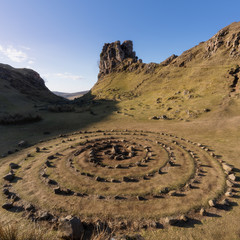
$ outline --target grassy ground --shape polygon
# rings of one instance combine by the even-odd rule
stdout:
[[[76,121],[76,125],[72,124],[68,129],[68,123],[65,118],[64,132],[89,128],[94,130],[101,129],[136,129],[155,132],[162,131],[188,139],[194,142],[199,142],[208,146],[221,156],[225,160],[237,168],[240,168],[240,164],[238,160],[239,153],[238,149],[239,141],[239,126],[240,118],[237,116],[230,117],[222,116],[209,119],[207,117],[188,122],[182,122],[163,120],[156,121],[152,120],[147,120],[141,121],[133,117],[123,116],[119,119],[119,114],[110,115],[102,120],[89,117],[89,113],[85,113],[79,114],[79,119],[83,120],[86,116],[84,128],[77,127],[76,113],[70,113],[68,117],[72,120]],[[17,190],[19,190],[23,198],[48,209],[59,211],[76,213],[80,210],[82,217],[87,216],[101,216],[103,212],[108,216],[108,212],[115,213],[116,205],[100,203],[96,209],[96,201],[82,200],[78,203],[79,200],[73,197],[67,204],[65,198],[61,196],[57,197],[48,189],[42,184],[38,177],[38,171],[45,156],[34,163],[32,169],[24,170],[33,173],[24,181],[20,181]],[[146,239],[202,239],[202,233],[209,239],[216,239],[217,236],[224,236],[224,239],[238,239],[238,235],[240,230],[235,222],[238,222],[238,207],[234,207],[230,212],[221,211],[216,214],[220,217],[209,217],[201,220],[201,224],[197,224],[190,228],[185,228],[171,227],[161,230],[150,230],[143,233]],[[170,208],[160,204],[159,207],[165,207],[165,210],[156,208],[155,204],[143,203],[138,203],[138,208],[132,208],[133,204],[127,203],[121,206],[122,213],[126,214],[130,218],[152,217],[169,215],[169,208],[171,213],[188,210],[185,208],[180,208],[182,199],[178,198],[169,202]],[[70,187],[75,190],[81,188],[75,181],[73,176],[69,175],[67,170],[64,176],[64,166],[60,167],[63,178],[56,178],[63,186]],[[206,187],[205,193],[206,199],[197,195],[190,195],[191,206],[187,206],[191,208],[200,200],[206,203],[206,201],[209,196],[209,189],[207,184]],[[21,215],[11,214],[7,214],[3,210],[2,217],[3,221],[8,220],[10,222],[14,220],[21,219]],[[39,130],[36,126],[40,123],[33,124],[14,128],[20,131],[21,128],[36,129],[35,140],[39,141],[38,131],[42,132],[44,129]],[[35,150],[28,149],[11,156],[11,160],[17,161],[19,155],[20,160],[26,157],[27,153]],[[93,192],[97,190],[97,194],[104,194],[104,186],[95,182],[92,184],[90,180],[89,186],[94,186]],[[28,132],[22,130],[21,135],[22,139],[28,139]],[[55,142],[46,144],[53,147],[48,149],[57,151]],[[53,206],[49,200],[49,196],[55,199],[57,203]],[[115,190],[115,194],[126,190],[120,188]],[[10,146],[2,141],[2,149]],[[71,181],[64,181],[64,177],[72,179],[71,184],[68,183]],[[239,201],[237,197],[232,200],[238,205]],[[52,134],[57,133],[59,135],[60,131],[52,130]],[[52,117],[61,116],[61,113],[52,115]],[[6,127],[5,132],[9,129],[13,130],[13,127]],[[143,208],[141,213],[139,216],[139,209]],[[54,172],[53,178],[58,175]],[[138,190],[135,194],[143,192]],[[95,208],[90,205],[95,203]],[[47,146],[43,142],[41,146]],[[12,136],[17,135],[15,131]],[[58,147],[61,149],[61,142]],[[51,131],[51,126],[47,129]],[[148,209],[147,213],[143,209]],[[27,164],[31,159],[24,163]],[[74,144],[74,141],[68,144]],[[94,122],[92,124],[89,119]],[[221,185],[221,181],[217,181]],[[150,208],[150,205],[155,206]],[[114,191],[110,189],[109,192]]]

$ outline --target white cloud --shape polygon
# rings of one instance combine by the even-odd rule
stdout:
[[[11,61],[20,63],[23,62],[27,61],[28,59],[28,57],[26,53],[11,46],[9,46],[5,48],[4,47],[0,45],[0,52],[11,60]]]
[[[43,77],[46,78],[57,78],[69,80],[75,80],[75,81],[84,79],[85,78],[79,75],[72,74],[67,72],[64,73],[53,73],[43,74]]]
[[[0,55],[7,57],[10,60],[17,63],[26,63],[30,65],[32,65],[34,62],[32,58],[30,58],[26,52],[28,50],[30,50],[30,48],[26,47],[20,47],[20,49],[18,49],[12,46],[7,46],[7,47],[0,45]]]
[[[34,64],[34,61],[33,60],[29,60],[28,63],[29,64]]]

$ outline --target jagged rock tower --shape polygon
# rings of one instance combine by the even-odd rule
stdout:
[[[108,43],[104,44],[100,57],[99,71],[98,78],[100,78],[105,75],[109,73],[110,73],[126,59],[127,59],[131,60],[129,62],[130,64],[137,61],[138,58],[133,50],[133,42],[129,40],[125,40],[121,45],[120,41],[116,41],[112,43]]]

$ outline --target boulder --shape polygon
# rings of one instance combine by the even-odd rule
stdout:
[[[31,204],[30,203],[28,204],[24,207],[26,211],[31,211],[35,209],[35,207]]]
[[[12,208],[13,208],[13,204],[11,203],[4,203],[2,206],[2,208],[8,210]]]
[[[212,199],[208,201],[209,206],[211,207],[215,207],[216,205],[216,204],[215,200]]]
[[[83,225],[80,219],[76,217],[72,217],[71,215],[64,218],[60,219],[60,223],[58,228],[60,232],[61,237],[65,239],[70,239],[77,240],[82,239],[82,238],[84,231]]]
[[[231,172],[233,169],[231,166],[226,163],[222,163],[222,165],[223,169],[227,172]]]
[[[228,177],[230,180],[235,181],[236,180],[236,176],[234,174],[230,174]]]
[[[205,216],[206,214],[206,212],[204,208],[201,208],[199,213],[200,213],[201,216]]]
[[[62,189],[61,191],[60,187],[56,187],[55,189],[54,187],[54,193],[57,194],[61,194],[62,193]]]
[[[15,175],[13,173],[9,173],[2,178],[7,181],[12,181],[14,179]]]
[[[18,164],[14,163],[10,163],[9,166],[11,169],[18,169],[20,166]]]

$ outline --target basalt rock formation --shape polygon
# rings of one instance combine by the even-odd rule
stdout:
[[[138,58],[133,50],[133,45],[132,41],[128,40],[127,40],[122,43],[122,44],[118,41],[112,43],[108,43],[104,44],[102,51],[100,55],[99,73],[98,78],[100,78],[105,75],[111,73],[114,69],[115,68],[120,65],[123,61],[128,59],[129,64],[136,62]]]

